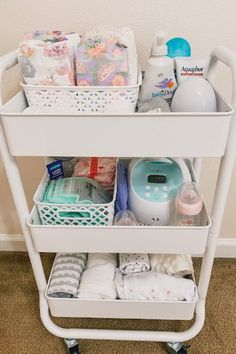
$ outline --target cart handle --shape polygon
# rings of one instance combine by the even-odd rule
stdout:
[[[231,101],[233,106],[236,107],[236,53],[230,49],[227,48],[223,46],[219,46],[214,49],[210,55],[210,61],[208,73],[207,77],[211,82],[213,81],[215,77],[216,67],[218,62],[220,61],[226,65],[231,71],[232,77],[232,97]]]
[[[16,50],[5,55],[0,57],[0,107],[1,107],[3,103],[2,100],[2,76],[5,71],[10,69],[15,66],[18,62],[16,52]]]

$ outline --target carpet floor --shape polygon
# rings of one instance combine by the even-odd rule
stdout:
[[[0,353],[5,354],[66,354],[67,352],[62,339],[55,337],[46,330],[40,320],[39,311],[38,293],[27,253],[0,252],[0,278],[1,282],[0,295]],[[206,319],[204,327],[200,334],[189,342],[191,346],[189,354],[232,354],[236,352],[236,287],[235,283],[236,265],[236,259],[216,259],[214,265],[212,276],[207,299],[206,314]],[[65,327],[101,328],[124,329],[165,330],[175,330],[179,331],[188,328],[192,323],[188,321],[163,321],[115,320],[85,319],[55,319],[56,323]],[[116,341],[80,340],[81,354],[119,354],[166,353],[164,343]],[[53,259],[53,255],[43,255],[43,262],[46,274],[49,274]],[[200,259],[196,259],[195,264],[195,271],[198,276],[200,265]]]

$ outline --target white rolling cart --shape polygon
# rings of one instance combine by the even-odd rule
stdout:
[[[0,142],[1,152],[26,244],[40,296],[40,316],[45,327],[54,335],[63,338],[169,342],[166,349],[172,353],[187,353],[187,348],[181,343],[195,337],[202,329],[205,318],[205,302],[213,263],[217,240],[222,220],[235,159],[236,139],[236,118],[234,110],[236,103],[236,56],[230,49],[218,47],[212,52],[208,79],[213,83],[217,61],[221,61],[231,69],[233,86],[232,105],[226,104],[218,94],[218,113],[173,113],[112,115],[96,114],[83,114],[23,113],[28,104],[22,91],[1,107],[1,117]],[[140,227],[94,226],[73,226],[41,225],[36,207],[30,214],[16,160],[17,156],[78,156],[154,157],[153,156],[194,158],[195,173],[199,177],[200,169],[200,158],[209,157],[221,159],[212,211],[212,224],[204,208],[205,217],[202,226],[189,228],[169,226]],[[41,260],[40,252],[109,252],[120,253],[124,252],[143,253],[186,253],[203,255],[202,264],[198,286],[198,298],[191,302],[166,302],[107,300],[94,301],[74,299],[49,299],[45,294],[47,284]],[[183,332],[159,331],[93,329],[72,328],[68,329],[57,326],[49,314],[58,317],[87,317],[189,320],[195,315],[195,320],[191,327]],[[3,73],[17,64],[16,53],[12,52],[0,58],[0,80]],[[74,339],[67,341],[70,353],[79,353]]]

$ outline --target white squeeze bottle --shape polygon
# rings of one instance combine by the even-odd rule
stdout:
[[[156,97],[160,97],[165,99],[169,104],[171,100],[174,92],[177,87],[174,72],[174,63],[173,59],[167,56],[167,46],[165,43],[165,35],[161,32],[159,32],[155,41],[152,46],[151,57],[147,60],[145,74],[143,82],[141,88],[140,97],[140,101],[142,102]]]

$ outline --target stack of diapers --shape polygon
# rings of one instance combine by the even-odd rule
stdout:
[[[123,253],[119,254],[119,268],[121,272],[125,275],[129,274],[145,272],[149,271],[151,267],[150,266],[149,258],[148,254],[135,254],[137,253],[131,254],[126,253]]]
[[[117,291],[120,299],[127,300],[161,301],[192,301],[195,299],[196,287],[195,283],[191,279],[178,278],[165,274],[161,274],[154,271],[145,272],[123,276],[119,270],[117,270],[115,282]]]
[[[109,300],[116,299],[116,289],[114,281],[117,264],[117,254],[101,253],[90,253],[88,257],[86,268],[82,275],[82,276],[78,292],[78,299],[92,300],[99,299]]]
[[[47,293],[49,297],[74,298],[76,298],[78,293],[78,289],[81,277],[85,267],[87,258],[87,254],[81,253],[60,253],[56,255],[56,256],[50,282]]]
[[[124,27],[122,28],[115,28],[111,30],[110,29],[100,28],[97,30],[87,32],[80,41],[76,54],[76,63],[77,85],[80,86],[118,86],[137,85],[138,71],[137,57],[134,34],[129,28]]]
[[[17,53],[24,83],[34,85],[44,85],[67,86],[75,85],[75,64],[74,62],[76,49],[80,41],[80,36],[76,33],[64,33],[60,31],[37,31],[25,35],[19,46]]]

